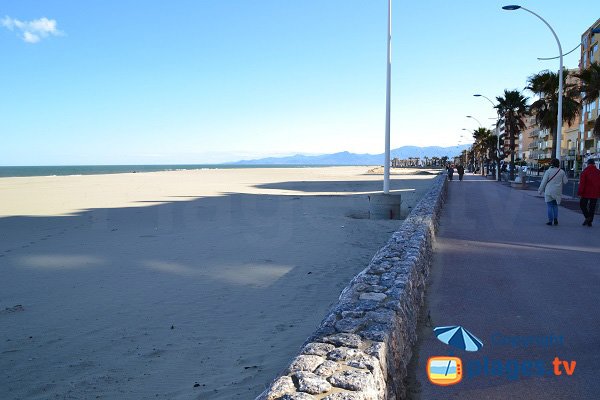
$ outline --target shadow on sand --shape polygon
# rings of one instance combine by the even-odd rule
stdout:
[[[362,193],[379,191],[380,182],[283,182],[256,186],[260,189],[295,190],[296,195],[232,193],[214,197],[172,196],[181,200],[144,205],[147,199],[132,207],[88,209],[69,216],[49,217],[0,217],[0,309],[22,305],[22,312],[1,315],[5,327],[0,340],[7,344],[10,356],[0,358],[0,369],[12,372],[0,389],[0,397],[73,396],[81,398],[94,394],[117,398],[127,391],[143,397],[166,396],[208,396],[214,398],[255,397],[287,363],[352,277],[366,266],[371,258],[397,228],[401,221],[374,221],[354,217],[368,210],[367,196]],[[392,179],[392,189],[408,188],[416,181]],[[320,192],[338,192],[335,196],[316,195]]]

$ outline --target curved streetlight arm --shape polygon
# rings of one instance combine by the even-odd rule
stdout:
[[[472,96],[477,97],[482,97],[489,101],[491,103],[494,108],[496,108],[496,106],[491,99],[484,95],[480,94],[475,94]]]
[[[560,41],[554,30],[546,20],[536,13],[524,7],[515,5],[505,6],[502,9],[509,10],[513,10],[522,9],[530,13],[540,19],[551,31],[558,45],[560,62],[559,67],[559,78],[558,99],[556,143],[554,145],[556,148],[556,157],[560,162],[561,156],[562,130],[562,121],[563,87],[563,53]]]
[[[560,58],[560,55],[558,56],[546,58],[541,58],[539,57],[536,59],[541,60],[552,60]],[[571,53],[577,49],[581,46],[581,43],[574,48],[570,51],[562,55],[565,56]]]
[[[483,127],[480,121],[474,117],[472,116],[465,116],[468,118],[474,119],[478,124],[480,128]]]
[[[526,8],[521,6],[520,9],[524,10],[532,14],[540,19],[551,31],[557,43],[559,48],[559,57],[561,57],[560,55],[563,55],[562,48],[560,41],[554,30],[548,22],[539,15],[536,13]],[[562,70],[562,65],[561,68]]]
[[[571,53],[581,46],[582,44],[583,43],[579,43],[575,48],[568,52],[562,55],[565,56]],[[558,56],[547,58],[539,58],[538,56],[538,60],[551,60],[555,59],[560,58],[560,55]],[[596,28],[591,31],[591,36],[593,37],[595,33],[600,33],[600,28]]]

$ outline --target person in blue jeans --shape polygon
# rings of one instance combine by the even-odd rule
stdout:
[[[548,220],[547,225],[558,225],[558,206],[561,201],[562,193],[564,184],[568,183],[568,178],[564,170],[560,169],[560,163],[558,159],[552,159],[550,168],[546,171],[544,175],[538,191],[539,194],[544,193],[545,201],[547,205],[547,212]]]

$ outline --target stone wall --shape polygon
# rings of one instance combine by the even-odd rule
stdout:
[[[355,400],[404,399],[405,393],[404,380],[412,353],[412,347],[416,341],[416,325],[432,258],[432,246],[439,216],[446,191],[446,174],[436,177],[432,189],[424,196],[384,247],[377,252],[366,269],[359,273],[341,293],[338,303],[333,306],[314,333],[307,340],[299,353],[284,372],[256,400]]]

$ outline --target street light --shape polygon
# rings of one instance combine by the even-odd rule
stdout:
[[[546,58],[539,57],[536,59],[545,61],[548,60],[553,60],[561,57],[561,56],[560,54],[559,56],[551,57],[544,57]],[[573,167],[574,175],[576,174],[578,170],[577,157],[575,157],[574,160]],[[600,33],[600,28],[595,28],[591,30],[591,37],[593,38],[594,35]],[[571,53],[580,47],[583,43],[580,42],[577,46],[570,51],[564,54],[562,54],[562,56],[565,56]],[[580,152],[581,151],[578,143],[579,139],[579,137],[576,141],[576,154]],[[585,65],[582,66],[585,67]]]
[[[473,119],[478,123],[480,128],[483,127],[480,121],[474,117],[469,115],[468,115],[465,117]]]
[[[390,194],[390,132],[391,98],[391,55],[392,5],[392,0],[388,0],[388,15],[387,46],[387,63],[386,86],[386,111],[385,134],[384,170],[383,189],[383,193],[378,193],[368,196],[369,200],[369,219],[399,219],[401,215],[401,194]]]
[[[495,102],[494,104],[493,101],[486,96],[481,94],[475,94],[472,96],[477,97],[482,97],[486,99],[491,103],[494,108],[496,108]]]
[[[539,57],[536,59],[541,60],[551,60],[555,59],[560,58],[560,54],[559,56],[551,57]],[[563,54],[563,56],[565,56],[571,53],[581,46],[583,44],[581,43],[580,42],[577,46],[570,51],[566,53]],[[594,36],[594,34],[599,33],[600,33],[600,28],[596,28],[591,30],[591,36]]]
[[[561,44],[554,30],[547,21],[542,18],[541,16],[526,8],[518,5],[508,5],[501,8],[509,11],[521,9],[530,13],[539,18],[551,31],[558,45],[560,61],[559,70],[558,108],[557,117],[557,138],[555,146],[557,150],[556,153],[557,158],[560,162],[561,156],[562,125],[562,112],[563,90],[563,53]]]
[[[384,179],[383,190],[384,194],[389,194],[390,180],[390,114],[391,102],[390,104],[391,96],[391,46],[392,32],[391,34],[392,23],[391,14],[392,0],[388,0],[388,22],[387,45],[387,65],[386,88],[386,111],[385,134]]]
[[[498,159],[496,167],[496,180],[498,181],[500,180],[499,176],[500,152],[500,129],[499,125],[500,119],[500,114],[495,103],[490,99],[486,96],[481,94],[475,94],[472,96],[477,97],[482,97],[488,100],[496,111],[498,116],[496,126],[495,128],[497,137],[497,159]]]

